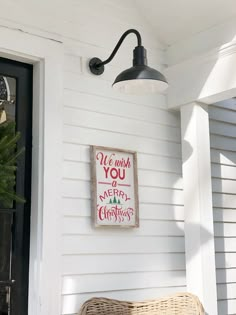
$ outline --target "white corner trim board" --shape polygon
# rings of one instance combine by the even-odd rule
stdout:
[[[236,68],[236,42],[233,42],[218,48],[208,53],[180,63],[166,69],[165,74],[170,85],[168,92],[168,108],[177,108],[181,106],[195,101],[209,104],[213,103],[234,97],[236,94],[236,72],[231,70]]]
[[[183,175],[184,193],[185,229],[186,278],[187,282],[187,290],[197,295],[203,303],[205,310],[208,314],[217,315],[216,271],[215,266],[215,255],[214,240],[213,217],[212,199],[211,178],[210,144],[209,131],[209,125],[208,106],[196,103],[192,103],[181,107],[181,120]]]
[[[33,82],[33,135],[32,166],[32,202],[31,225],[30,250],[29,291],[29,315],[56,315],[60,314],[60,274],[61,276],[60,255],[61,205],[61,187],[62,151],[62,95],[63,87],[62,83],[63,73],[62,69],[63,61],[63,48],[61,43],[7,28],[0,28],[0,56],[32,64],[34,65]]]

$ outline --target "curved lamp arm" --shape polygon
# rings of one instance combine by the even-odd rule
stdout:
[[[89,67],[92,73],[96,75],[99,75],[103,73],[104,71],[104,65],[109,63],[113,59],[124,40],[130,33],[134,33],[137,37],[137,47],[142,47],[142,41],[140,33],[137,30],[133,29],[129,29],[122,35],[111,54],[105,61],[103,61],[96,57],[92,58],[89,63]]]

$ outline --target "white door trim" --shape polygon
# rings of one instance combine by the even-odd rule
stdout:
[[[61,311],[60,303],[61,287],[61,252],[60,248],[61,226],[61,199],[62,155],[62,101],[63,85],[62,81],[63,77],[63,45],[59,42],[28,34],[18,30],[13,30],[6,28],[0,28],[0,56],[15,60],[29,63],[34,65],[33,84],[33,138],[32,161],[32,200],[30,250],[29,293],[29,315],[59,315]]]

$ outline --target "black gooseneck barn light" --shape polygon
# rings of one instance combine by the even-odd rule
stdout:
[[[101,75],[104,71],[104,65],[109,63],[113,59],[125,38],[131,33],[134,33],[137,37],[137,45],[133,51],[133,66],[130,68],[120,73],[116,78],[112,87],[124,93],[130,94],[151,93],[159,93],[164,91],[168,86],[167,81],[163,74],[156,70],[147,66],[146,49],[142,45],[142,41],[140,33],[134,29],[129,29],[122,35],[114,49],[109,58],[103,61],[96,57],[91,59],[89,63],[89,67],[92,73],[96,75]]]

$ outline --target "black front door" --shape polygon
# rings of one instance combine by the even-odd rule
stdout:
[[[32,136],[32,66],[30,65],[6,59],[0,57],[0,110],[4,110],[4,116],[1,123],[12,121],[15,121],[16,129],[21,135],[17,146],[20,148],[24,147],[25,151],[19,158],[17,162],[16,179],[15,191],[20,196],[24,197],[25,203],[14,202],[7,208],[0,204],[0,315],[27,315],[28,297],[28,280],[29,258],[30,220],[31,188],[31,158]]]

